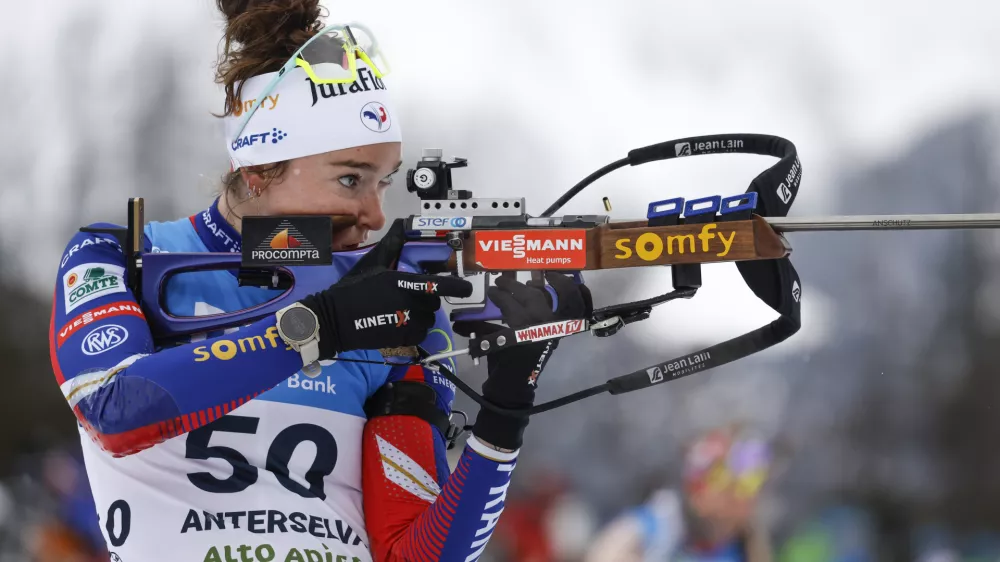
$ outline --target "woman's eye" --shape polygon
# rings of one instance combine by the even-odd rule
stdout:
[[[358,186],[360,180],[357,176],[353,175],[341,176],[343,177],[338,178],[339,183],[345,187],[349,188],[353,188]]]

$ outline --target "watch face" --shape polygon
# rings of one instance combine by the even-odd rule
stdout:
[[[283,314],[280,321],[280,329],[287,339],[297,342],[301,342],[307,340],[313,335],[317,327],[316,320],[311,311],[300,308],[292,308]]]

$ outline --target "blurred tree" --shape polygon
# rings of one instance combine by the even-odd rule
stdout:
[[[18,454],[42,449],[75,436],[73,415],[65,403],[55,382],[48,356],[48,334],[50,311],[48,303],[40,302],[27,288],[24,280],[18,277],[17,270],[0,269],[0,346],[0,357],[3,361],[0,372],[3,382],[3,390],[0,394],[0,475],[10,469]],[[4,257],[0,254],[0,263],[4,263]]]
[[[1000,360],[1000,339],[989,328],[999,323],[989,315],[996,310],[984,304],[997,298],[991,290],[990,273],[1000,261],[988,242],[993,239],[990,232],[968,232],[962,234],[960,244],[951,252],[946,270],[949,302],[948,314],[937,327],[935,340],[946,342],[957,337],[963,342],[964,353],[938,357],[948,351],[930,345],[918,363],[926,372],[944,368],[955,370],[962,383],[942,396],[934,425],[938,459],[946,468],[948,478],[942,483],[944,494],[937,511],[949,514],[954,523],[966,527],[1000,528],[1000,479],[995,478],[1000,471],[1000,450],[995,445],[1000,439],[1000,409],[995,406],[1000,393],[1000,379],[995,368]],[[965,164],[962,169],[975,189],[969,192],[969,209],[995,208],[998,188],[990,173],[996,147],[982,143],[965,146]]]

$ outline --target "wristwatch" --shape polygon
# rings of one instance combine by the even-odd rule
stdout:
[[[320,369],[318,362],[319,356],[319,327],[318,318],[312,310],[297,302],[289,306],[281,309],[276,313],[277,321],[277,331],[282,340],[302,356],[304,367],[302,372],[311,377],[319,375]]]

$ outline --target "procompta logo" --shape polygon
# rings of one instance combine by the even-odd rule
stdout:
[[[243,227],[242,264],[247,267],[278,265],[329,265],[332,261],[332,224],[329,216],[282,216],[280,217],[245,217]]]
[[[289,261],[304,260],[311,258],[318,258],[319,250],[288,221],[283,221],[269,238],[260,244],[253,252],[255,258],[267,260],[276,259]]]
[[[630,237],[619,238],[615,242],[615,246],[619,252],[613,256],[618,260],[625,260],[637,256],[641,261],[652,262],[661,259],[664,254],[671,256],[676,254],[687,255],[711,254],[717,257],[727,257],[737,239],[737,230],[733,228],[726,228],[725,224],[707,223],[701,226],[700,232],[671,234],[651,231],[640,234],[634,239]]]

